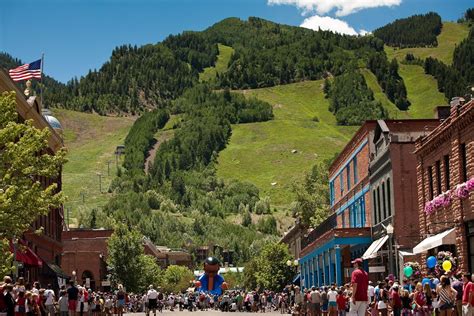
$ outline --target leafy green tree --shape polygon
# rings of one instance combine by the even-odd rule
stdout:
[[[157,263],[155,258],[151,256],[142,254],[139,261],[142,268],[142,272],[140,276],[140,282],[139,287],[143,290],[147,289],[149,285],[153,285],[156,289],[159,286],[162,280],[162,272],[160,267]]]
[[[287,266],[287,261],[293,259],[288,250],[286,245],[279,243],[269,243],[264,246],[259,255],[252,260],[246,267],[244,271],[244,279],[248,288],[253,288],[256,286],[265,289],[276,291],[280,291],[285,285],[289,283],[294,275],[294,270],[290,267]]]
[[[174,265],[169,265],[163,274],[162,285],[164,291],[177,293],[186,290],[190,285],[190,283],[194,278],[193,272],[186,267]]]
[[[276,235],[278,231],[277,226],[277,222],[275,218],[275,217],[270,215],[270,216],[261,217],[257,223],[257,230],[263,233]]]
[[[112,269],[112,278],[115,282],[123,284],[127,289],[129,291],[138,292],[141,288],[141,278],[143,274],[144,268],[142,264],[144,260],[142,257],[144,255],[143,240],[143,236],[136,230],[129,230],[126,225],[120,223],[115,227],[114,232],[108,240],[108,254],[107,263]]]
[[[315,227],[325,220],[329,214],[330,204],[329,206],[328,169],[328,164],[325,162],[318,162],[312,168],[311,172],[307,173],[303,181],[295,184],[293,190],[296,195],[296,205],[294,210],[295,216],[299,216],[304,225]]]
[[[243,214],[242,223],[240,224],[245,227],[250,227],[248,226],[252,225],[252,219],[251,215],[249,211],[248,211]]]
[[[31,120],[20,122],[16,109],[15,92],[3,93],[0,97],[0,146],[1,150],[0,161],[0,238],[3,250],[7,249],[8,240],[21,236],[39,216],[48,214],[51,208],[59,208],[63,201],[63,196],[54,183],[44,188],[38,177],[56,178],[59,174],[62,166],[65,162],[65,150],[60,150],[55,154],[48,154],[48,139],[50,132],[48,128],[41,130],[34,127]],[[11,257],[7,252],[2,251],[3,255],[0,256],[0,270],[10,267]]]

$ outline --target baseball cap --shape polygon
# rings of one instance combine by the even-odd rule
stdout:
[[[361,264],[363,263],[363,259],[361,258],[358,258],[354,259],[352,262],[351,260],[351,264],[355,264],[356,263]]]

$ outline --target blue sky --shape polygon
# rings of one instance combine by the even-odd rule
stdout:
[[[89,69],[98,68],[109,59],[112,49],[118,45],[155,43],[164,39],[167,35],[179,33],[185,30],[202,30],[225,17],[236,16],[244,19],[250,16],[257,16],[277,22],[292,25],[300,25],[304,22],[307,27],[321,26],[338,29],[343,32],[353,32],[370,31],[395,19],[429,11],[438,12],[444,20],[454,21],[461,16],[466,9],[474,6],[473,0],[374,0],[370,1],[358,0],[0,0],[0,50],[28,62],[38,59],[43,51],[45,55],[45,72],[64,83],[73,77],[85,75]]]

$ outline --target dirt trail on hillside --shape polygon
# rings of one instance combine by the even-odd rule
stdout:
[[[166,141],[170,139],[174,136],[174,130],[168,130],[160,133],[159,137],[155,138],[156,142],[153,147],[149,150],[148,155],[148,156],[145,161],[145,173],[148,173],[149,167],[150,164],[153,163],[157,152],[160,146]]]

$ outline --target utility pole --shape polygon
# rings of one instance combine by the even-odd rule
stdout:
[[[99,178],[99,192],[102,193],[101,183],[102,175],[100,172],[97,172],[97,174]]]
[[[110,175],[110,163],[113,161],[109,160],[107,162],[108,170],[107,168],[108,173],[107,173],[109,177]]]

